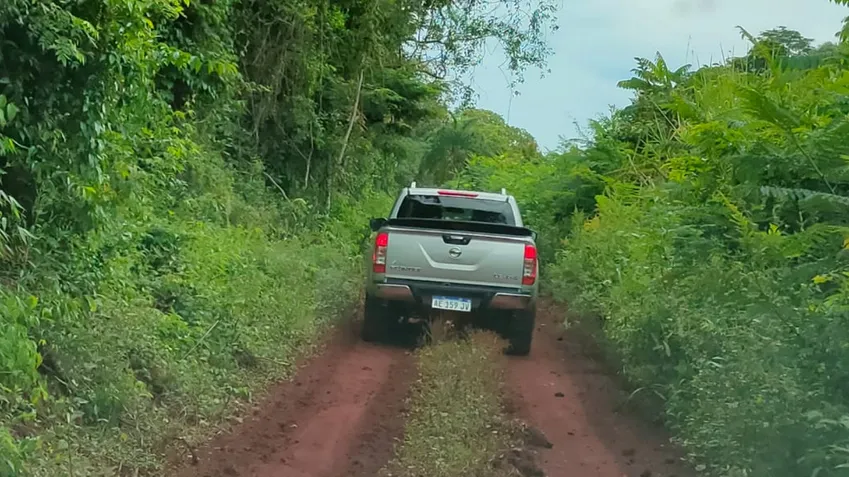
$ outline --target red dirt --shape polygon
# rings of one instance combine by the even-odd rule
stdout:
[[[391,458],[395,441],[403,434],[404,411],[403,407],[409,386],[415,375],[415,365],[409,350],[362,343],[351,329],[340,329],[328,343],[323,353],[305,364],[292,381],[278,384],[270,391],[266,400],[250,418],[246,419],[229,433],[219,436],[198,451],[200,462],[196,465],[185,463],[173,475],[184,477],[371,477]]]
[[[320,356],[306,362],[291,381],[275,385],[253,415],[227,433],[217,437],[198,451],[199,464],[182,463],[171,475],[189,477],[373,477],[392,457],[394,445],[403,435],[405,397],[416,375],[414,360],[407,349],[360,342],[357,331],[341,326]],[[592,348],[594,341],[581,328],[564,331],[562,325],[563,312],[549,302],[543,302],[538,312],[538,325],[530,357],[512,357],[508,360],[507,387],[511,412],[530,426],[531,432],[540,431],[553,447],[535,445],[530,458],[549,477],[691,477],[696,474],[686,466],[662,427],[620,410],[626,396],[616,374],[607,369]],[[532,464],[525,475],[539,475]]]
[[[619,410],[626,396],[620,383],[606,368],[590,348],[592,340],[579,329],[564,331],[562,325],[564,314],[550,303],[542,303],[537,316],[537,325],[531,354],[527,357],[510,359],[508,366],[508,390],[512,411],[530,426],[542,432],[553,445],[551,449],[539,449],[538,464],[548,477],[688,477],[696,474],[681,462],[682,454],[669,443],[668,436],[661,427]]]

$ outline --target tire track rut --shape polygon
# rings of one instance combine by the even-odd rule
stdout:
[[[361,342],[351,328],[340,327],[326,345],[322,353],[307,362],[298,370],[294,379],[274,386],[252,416],[246,418],[229,432],[218,436],[198,451],[200,462],[196,465],[185,465],[172,475],[186,477],[372,477],[391,458],[394,444],[403,432],[405,399],[411,382],[415,376],[415,364],[410,351],[398,347],[378,346]]]
[[[567,330],[562,329],[563,311],[545,299],[540,305],[531,356],[511,359],[508,365],[508,399],[511,413],[542,433],[553,444],[551,448],[540,450],[537,462],[547,477],[694,477],[696,473],[682,462],[682,453],[670,443],[667,430],[620,408],[627,395],[615,375],[604,362],[590,337],[579,328]]]

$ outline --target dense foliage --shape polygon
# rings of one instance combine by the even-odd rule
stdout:
[[[478,61],[487,41],[501,42],[516,73],[545,61],[544,32],[551,27],[553,8],[549,3],[450,1],[417,2],[373,0],[5,0],[0,3],[0,251],[0,475],[159,475],[164,449],[194,439],[231,413],[268,379],[280,375],[328,321],[352,304],[359,293],[359,246],[368,231],[365,217],[384,213],[388,192],[415,177],[423,163],[438,172],[433,137],[452,124],[446,103],[466,90],[455,80]]]
[[[699,69],[669,67],[663,58],[639,59],[633,77],[619,84],[636,92],[632,104],[592,124],[593,138],[541,155],[533,138],[490,112],[471,109],[449,115],[447,103],[469,93],[457,79],[477,61],[487,40],[502,42],[514,72],[542,64],[548,52],[542,39],[554,13],[551,3],[534,3],[532,13],[516,2],[344,0],[235,0],[215,2],[176,0],[9,0],[0,2],[0,251],[0,475],[158,475],[164,449],[184,437],[188,442],[237,409],[266,380],[280,375],[328,321],[351,305],[359,292],[357,255],[367,232],[364,217],[384,214],[389,194],[411,179],[495,191],[505,186],[520,199],[527,223],[539,231],[546,286],[578,312],[598,318],[633,384],[664,399],[667,421],[698,465],[715,476],[843,475],[849,466],[849,44],[846,27],[839,42],[816,46],[798,32],[780,28],[753,36],[749,55]]]
[[[545,285],[576,312],[598,317],[637,393],[651,393],[665,400],[665,418],[699,467],[716,476],[835,476],[849,473],[849,180],[849,43],[818,45],[796,32],[778,27],[755,37],[749,55],[692,71],[690,67],[671,68],[659,54],[654,60],[639,58],[633,77],[619,84],[636,92],[630,105],[592,124],[593,136],[584,146],[568,145],[564,152],[526,160],[515,154],[472,159],[458,181],[491,188],[505,186],[520,197],[532,226],[549,235],[544,242],[556,262],[547,264]]]

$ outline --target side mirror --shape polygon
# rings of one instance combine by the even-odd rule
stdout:
[[[384,226],[387,221],[387,219],[383,218],[373,218],[369,220],[369,225],[372,231],[376,232],[377,231],[382,227]]]

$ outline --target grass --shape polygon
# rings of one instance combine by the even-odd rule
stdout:
[[[447,339],[443,330],[433,329],[432,344],[419,350],[417,356],[419,377],[412,390],[410,411],[403,441],[397,451],[396,457],[380,475],[396,477],[440,477],[509,475],[500,470],[498,464],[504,452],[511,444],[513,438],[510,424],[502,412],[501,386],[504,367],[503,342],[493,334],[479,331],[471,333],[466,340]]]

